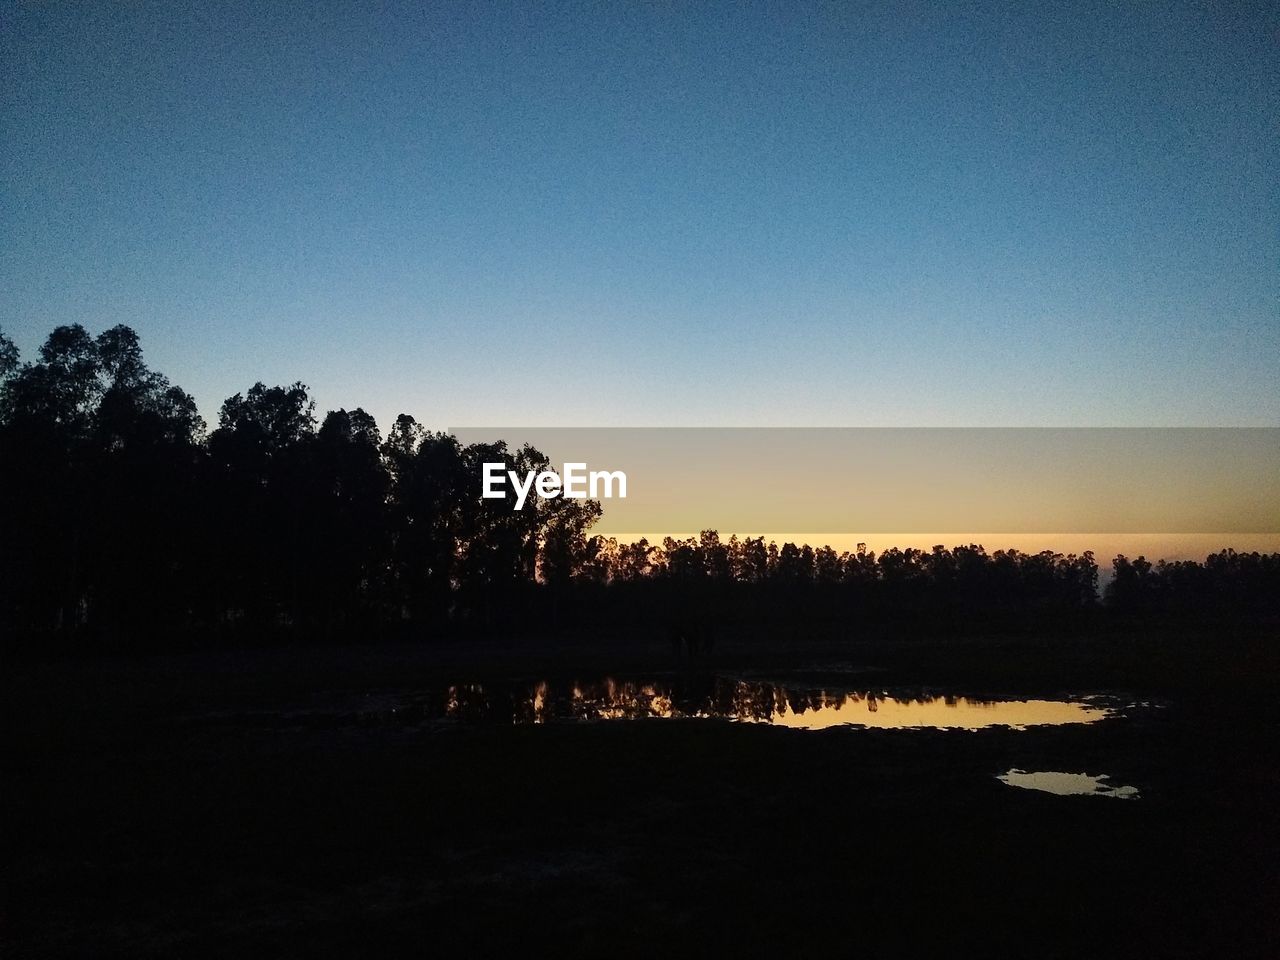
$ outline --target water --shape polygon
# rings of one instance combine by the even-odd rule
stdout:
[[[933,728],[975,730],[999,725],[1022,730],[1032,726],[1095,722],[1112,714],[1109,708],[1087,699],[987,699],[935,693],[927,690],[817,689],[728,677],[716,677],[701,681],[620,681],[609,677],[597,683],[476,684],[450,686],[443,697],[442,716],[464,722],[546,723],[550,722],[673,719],[716,719],[808,730],[847,726],[883,729]]]
[[[1052,771],[1042,771],[1028,772],[1017,769],[1013,769],[996,778],[1011,786],[1063,795],[1080,795],[1107,796],[1125,799],[1137,798],[1140,794],[1136,787],[1125,785],[1114,785],[1107,782],[1110,778],[1106,774],[1096,776],[1083,773],[1071,773]]]
[[[847,684],[820,686],[811,679],[763,680],[729,676],[667,677],[644,680],[621,680],[610,677],[595,682],[538,680],[454,684],[407,693],[390,691],[352,696],[318,692],[306,703],[262,711],[204,714],[205,720],[287,728],[334,727],[387,724],[408,727],[446,723],[499,725],[670,720],[714,720],[806,730],[840,727],[884,729],[949,729],[972,730],[1000,727],[1022,730],[1033,727],[1095,722],[1114,714],[1114,707],[1093,696],[1052,699],[976,697],[924,688],[877,688]]]

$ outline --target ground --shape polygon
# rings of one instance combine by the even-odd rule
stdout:
[[[4,899],[0,930],[5,956],[330,956],[549,953],[570,957],[831,950],[853,954],[994,952],[1010,956],[1277,956],[1280,949],[1280,747],[1274,695],[1274,646],[1267,637],[1205,654],[1203,644],[1154,648],[1114,638],[1047,657],[1044,642],[786,648],[724,642],[695,671],[868,665],[882,677],[1013,692],[1105,691],[1164,704],[1098,723],[1025,731],[794,731],[713,721],[634,721],[520,727],[406,723],[342,708],[297,717],[288,708],[405,691],[447,679],[690,669],[652,645],[577,641],[287,649],[26,663],[9,667],[4,684]],[[1012,767],[1102,773],[1141,789],[1141,798],[1060,797],[1007,787],[994,776]]]

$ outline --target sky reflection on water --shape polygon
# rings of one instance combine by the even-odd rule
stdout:
[[[502,688],[480,684],[452,685],[446,693],[444,715],[460,721],[530,723],[577,720],[666,719],[710,718],[809,730],[846,726],[888,729],[924,728],[973,730],[1002,725],[1018,729],[1034,726],[1092,722],[1110,715],[1110,709],[1084,700],[982,699],[915,691],[801,689],[769,682],[720,677],[680,683],[619,681],[609,677],[598,683],[506,685]]]
[[[1108,796],[1124,799],[1137,798],[1139,794],[1138,788],[1128,785],[1115,785],[1108,783],[1109,778],[1106,774],[1096,776],[1083,773],[1072,773],[1053,771],[1026,772],[1015,768],[996,778],[1002,782],[1011,786],[1062,795],[1081,795]]]

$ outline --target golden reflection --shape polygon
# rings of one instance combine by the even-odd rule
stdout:
[[[974,730],[996,726],[1024,729],[1031,726],[1091,722],[1110,715],[1107,708],[1086,702],[1059,700],[986,700],[961,696],[881,690],[839,690],[794,688],[772,683],[729,678],[689,679],[679,683],[621,681],[609,676],[598,683],[577,682],[559,687],[548,681],[515,689],[505,696],[476,684],[450,686],[445,697],[445,713],[449,718],[539,724],[557,720],[634,720],[656,718],[714,718],[811,731],[846,725],[883,729],[933,728]]]
[[[542,681],[535,687],[533,698],[533,723],[544,723],[546,718],[546,713],[548,685],[546,681]]]
[[[740,715],[735,719],[797,729],[815,730],[847,725],[886,729],[922,727],[972,730],[1001,725],[1022,729],[1031,726],[1088,722],[1106,717],[1107,709],[1073,701],[1033,700],[989,701],[958,697],[898,697],[872,691],[862,694],[854,692],[832,695],[822,691],[808,705],[795,712],[776,711],[767,717]]]

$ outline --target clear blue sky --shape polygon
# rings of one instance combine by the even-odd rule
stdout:
[[[1280,424],[1280,17],[1274,4],[497,4],[2,3],[3,194],[0,203],[0,325],[29,355],[54,324],[134,325],[153,365],[193,392],[211,423],[221,400],[255,381],[310,383],[321,408],[364,405],[385,425],[401,409],[434,426],[483,423],[590,424],[1061,425]]]

